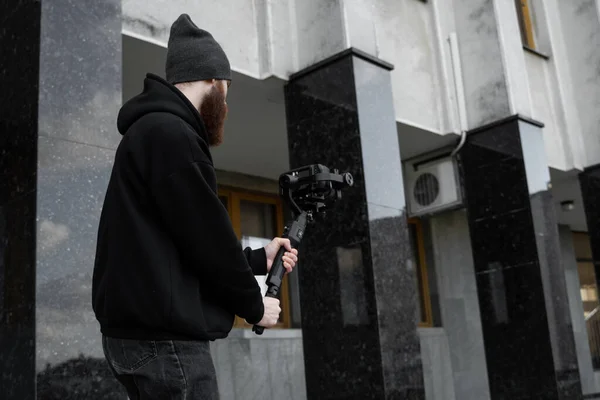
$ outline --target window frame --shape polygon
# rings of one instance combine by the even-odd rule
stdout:
[[[529,0],[515,0],[515,5],[517,9],[517,16],[519,25],[521,40],[524,47],[532,50],[536,49],[535,37],[534,35],[532,15],[531,8],[532,8]]]
[[[590,252],[589,257],[581,257],[577,252],[578,248],[577,243],[578,240],[582,240],[589,243],[590,239],[589,232],[579,231],[571,231],[574,249],[575,254],[577,262],[594,262],[591,252],[591,244],[590,247]]]
[[[573,248],[578,271],[579,284],[581,290],[581,277],[579,267],[580,269],[580,264],[594,264],[594,260],[592,256],[591,251],[590,237],[588,232],[572,231]],[[589,252],[586,247],[586,253],[590,253],[584,257],[577,251],[581,249],[577,242],[583,240],[587,244],[589,244]],[[594,282],[596,285],[596,296],[600,299],[600,294],[598,289],[597,280]],[[594,278],[596,278],[595,273],[595,268],[594,271]],[[598,302],[600,307],[600,300],[599,302]],[[582,301],[583,304],[583,298]]]
[[[263,204],[275,205],[276,219],[276,234],[279,238],[283,234],[284,226],[283,203],[280,197],[276,194],[264,193],[245,189],[219,185],[218,190],[218,196],[227,199],[227,210],[231,220],[234,231],[239,240],[242,240],[241,227],[241,201],[245,200]],[[282,310],[280,319],[277,324],[271,329],[287,329],[291,328],[291,312],[288,277],[284,275],[280,292],[280,306]],[[239,328],[248,329],[253,327],[244,320],[236,315],[235,317],[234,328]]]
[[[418,265],[416,266],[421,278],[420,283],[420,291],[416,292],[418,297],[422,292],[424,299],[419,298],[419,302],[424,304],[425,321],[419,319],[418,327],[429,328],[433,327],[433,320],[431,300],[428,278],[428,273],[422,222],[419,218],[408,218],[408,225],[414,225],[416,232],[417,244],[416,242],[417,258],[416,256]]]

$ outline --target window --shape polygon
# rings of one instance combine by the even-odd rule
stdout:
[[[531,49],[535,49],[534,37],[532,19],[531,4],[530,0],[515,0],[519,24],[523,46]]]
[[[413,263],[415,269],[418,298],[418,307],[417,312],[419,316],[419,326],[424,327],[432,327],[433,325],[431,304],[428,281],[428,276],[426,264],[425,247],[424,242],[422,225],[420,219],[412,218],[408,220],[409,233],[413,256]]]
[[[573,236],[574,249],[577,262],[579,276],[581,297],[583,304],[583,311],[586,318],[598,308],[599,304],[598,300],[596,276],[592,257],[589,236],[587,233],[575,232]]]
[[[241,241],[243,247],[250,247],[254,249],[262,247],[268,243],[275,237],[283,235],[283,205],[278,195],[259,194],[228,188],[219,188],[219,197],[229,213],[234,230]],[[277,328],[289,328],[291,324],[289,297],[289,285],[287,275],[283,281],[280,293],[281,306],[282,312]],[[243,319],[236,316],[235,327],[242,328],[252,328]],[[256,276],[264,296],[266,289],[265,281],[266,276]]]
[[[600,304],[598,298],[597,283],[591,248],[590,239],[588,233],[574,232],[573,237],[574,251],[577,262],[583,311],[585,319],[594,370],[600,369]]]

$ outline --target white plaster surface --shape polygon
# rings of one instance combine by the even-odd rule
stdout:
[[[450,350],[447,336],[443,328],[420,328],[419,331],[422,359],[424,378],[426,400],[456,400],[450,355]]]
[[[122,4],[124,29],[166,44],[168,40],[170,28],[173,22],[183,13],[188,13],[196,25],[210,32],[221,45],[228,55],[232,66],[241,72],[245,72],[251,76],[259,76],[260,72],[259,59],[259,35],[256,22],[261,19],[258,13],[262,10],[255,6],[256,1],[250,0],[155,0],[151,1],[141,0],[123,0]]]
[[[531,100],[528,89],[528,76],[526,67],[519,26],[517,17],[517,12],[514,0],[494,0],[494,6],[500,51],[506,84],[510,110],[511,114],[519,114],[530,117],[532,112],[531,107]]]
[[[412,0],[345,0],[344,5],[350,41],[350,45],[380,58],[393,64],[392,79],[396,119],[411,122],[434,132],[445,133],[447,128],[444,123],[444,97],[441,90],[438,44],[433,15],[433,8],[426,3]]]
[[[565,44],[565,54],[568,58],[570,77],[572,82],[574,95],[573,99],[576,104],[581,127],[581,137],[584,152],[583,161],[584,167],[600,163],[600,142],[598,130],[600,123],[600,55],[600,22],[597,9],[596,0],[572,0],[570,1],[557,1],[558,13],[560,17],[563,37]]]
[[[229,338],[211,343],[211,350],[217,373],[221,400],[246,400],[279,399],[306,400],[306,393],[302,341],[301,335],[279,334],[284,332],[273,332],[266,341],[252,333],[244,332],[240,329],[234,329]]]
[[[552,58],[548,61],[522,50],[514,0],[433,0],[426,2],[411,0],[251,0],[172,0],[123,0],[123,31],[162,44],[167,43],[170,24],[183,12],[189,13],[198,25],[212,32],[228,53],[235,71],[259,79],[274,75],[285,80],[293,73],[352,46],[391,63],[395,66],[391,74],[396,121],[439,134],[456,132],[460,129],[457,112],[458,103],[465,102],[467,126],[471,129],[516,113],[536,118],[546,124],[545,137],[550,166],[563,170],[578,168],[600,162],[600,142],[597,128],[600,124],[600,76],[596,67],[600,62],[600,24],[597,2],[593,0],[576,0],[567,2],[534,0],[532,6],[536,46]],[[465,97],[457,99],[452,60],[460,63]],[[457,34],[459,54],[451,54],[448,36]],[[111,100],[98,98],[102,104]]]
[[[529,91],[531,95],[532,103],[532,112],[530,116],[539,121],[543,121],[545,125],[543,129],[544,143],[549,166],[557,169],[566,170],[573,166],[572,157],[572,150],[565,126],[562,109],[557,107],[556,101],[558,96],[557,91],[557,87],[552,85],[552,67],[547,61],[536,55],[529,53],[525,53],[526,66],[526,70],[529,75]]]
[[[556,94],[555,104],[556,118],[560,118],[560,113],[564,114],[564,125],[559,124],[557,127],[565,138],[565,149],[566,169],[575,168],[581,169],[585,163],[585,151],[581,124],[577,105],[575,87],[571,75],[572,63],[567,52],[567,38],[565,38],[561,13],[559,6],[562,0],[537,0],[535,10],[535,14],[543,16],[537,19],[544,21],[548,25],[544,28],[547,33],[547,52],[551,55],[551,59],[546,62],[551,79],[548,83]],[[535,104],[533,110],[539,109],[539,104]],[[533,85],[530,90],[534,90]]]
[[[510,115],[510,110],[501,49],[498,36],[497,21],[494,9],[494,2],[490,0],[453,0],[456,28],[458,38],[466,102],[468,127],[471,129],[497,120]]]
[[[298,69],[302,69],[333,55],[349,47],[347,35],[347,29],[344,18],[342,0],[330,0],[326,1],[316,0],[295,0],[295,22],[297,29],[297,35]]]
[[[434,252],[434,257],[438,286],[443,327],[447,337],[450,355],[456,399],[470,399],[485,400],[490,399],[487,370],[476,282],[466,214],[463,209],[438,215],[431,219],[431,230]]]

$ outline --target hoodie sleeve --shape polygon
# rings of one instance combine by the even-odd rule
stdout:
[[[208,182],[215,180],[213,166],[200,160],[183,165],[155,185],[154,195],[156,204],[169,233],[173,237],[176,244],[202,281],[211,287],[225,307],[252,324],[259,322],[264,315],[264,307],[260,289],[247,258],[233,229],[228,213]],[[252,252],[249,260],[253,263],[258,263],[261,256]]]
[[[249,263],[254,275],[267,275],[267,261],[265,249],[263,248],[253,250],[249,247],[244,249],[244,253]]]

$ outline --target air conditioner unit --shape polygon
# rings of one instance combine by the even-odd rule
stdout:
[[[457,163],[447,152],[436,155],[430,155],[413,159],[405,162],[403,169],[408,212],[409,216],[413,217],[437,213],[446,210],[462,206],[462,194]]]

